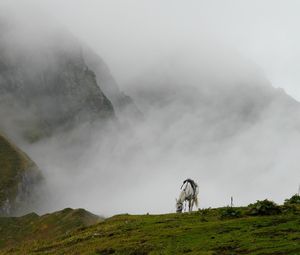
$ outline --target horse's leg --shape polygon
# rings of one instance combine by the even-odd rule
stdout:
[[[189,200],[189,212],[193,211],[192,210],[192,202],[193,201]]]

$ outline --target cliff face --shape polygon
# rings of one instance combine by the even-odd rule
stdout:
[[[0,128],[12,136],[18,134],[27,140],[31,141],[35,141],[43,137],[48,136],[59,130],[67,130],[73,127],[86,122],[92,122],[96,120],[104,122],[107,118],[114,118],[114,110],[111,103],[101,90],[97,83],[97,79],[95,74],[86,63],[82,52],[82,48],[79,42],[68,33],[64,34],[55,33],[50,31],[46,38],[41,41],[37,39],[26,36],[24,41],[20,33],[20,27],[13,27],[8,31],[4,29],[2,32],[7,36],[0,36],[0,115],[1,119],[5,119],[5,123],[1,124]],[[105,76],[106,70],[100,74]]]
[[[34,187],[42,178],[40,173],[36,165],[29,157],[6,138],[4,136],[0,135],[0,205],[0,215],[10,215],[18,212],[22,208],[30,206],[30,200],[32,196],[32,192]]]
[[[125,120],[129,118],[139,119],[143,116],[141,112],[136,105],[132,98],[121,91],[116,81],[112,75],[109,69],[103,60],[93,51],[90,48],[86,47],[83,50],[83,54],[86,62],[89,67],[93,70],[96,75],[96,79],[101,89],[108,98],[112,103],[118,118],[122,120]]]

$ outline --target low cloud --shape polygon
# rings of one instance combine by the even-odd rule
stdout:
[[[188,177],[195,179],[199,185],[200,208],[229,205],[231,195],[236,205],[244,205],[259,199],[268,198],[280,202],[297,191],[299,176],[297,166],[297,152],[299,148],[299,104],[281,90],[273,88],[263,70],[227,42],[223,42],[210,31],[205,22],[200,24],[200,33],[194,36],[184,29],[188,26],[183,19],[179,28],[162,19],[164,12],[158,11],[159,18],[147,33],[144,26],[135,32],[136,25],[133,21],[139,20],[140,12],[131,20],[128,34],[118,29],[117,24],[122,19],[113,19],[108,15],[98,20],[110,22],[99,24],[101,30],[95,30],[95,23],[85,28],[88,32],[84,32],[78,23],[78,30],[61,17],[60,22],[65,21],[70,30],[80,38],[86,41],[111,64],[111,72],[115,74],[121,89],[130,96],[143,114],[143,119],[125,115],[117,127],[114,123],[98,123],[81,125],[70,133],[59,133],[52,137],[30,145],[17,141],[41,168],[47,182],[43,188],[41,203],[34,209],[40,212],[45,212],[60,209],[64,207],[83,207],[96,213],[106,215],[121,213],[164,213],[173,211],[182,181]],[[30,34],[38,47],[51,41],[51,37],[38,36],[48,34],[44,29],[33,29],[33,33],[22,33],[18,39],[18,48],[10,47],[13,53],[15,49],[23,51],[22,38],[27,39]],[[124,47],[112,42],[120,41],[121,36],[135,35],[130,39],[124,39]],[[113,10],[124,15],[123,11],[108,4],[108,14]],[[156,33],[154,28],[170,28],[171,32],[161,29]],[[64,3],[57,13],[64,13]],[[115,37],[104,38],[112,31]],[[44,58],[37,57],[43,64],[47,63]],[[56,25],[50,25],[51,29],[57,30]],[[50,13],[52,4],[47,2]],[[143,6],[135,5],[133,0],[129,6]]]

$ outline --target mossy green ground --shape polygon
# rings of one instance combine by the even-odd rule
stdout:
[[[300,213],[299,209],[270,216],[249,216],[245,213],[248,208],[240,208],[242,214],[237,218],[224,218],[223,209],[211,209],[192,213],[156,215],[119,215],[109,218],[102,222],[86,227],[65,224],[63,219],[54,218],[48,225],[51,230],[53,225],[60,229],[49,235],[38,228],[33,228],[23,236],[16,230],[0,232],[1,236],[8,232],[11,237],[18,236],[18,242],[9,248],[2,246],[1,254],[133,254],[201,254],[205,255],[212,254],[300,254]],[[13,229],[7,223],[7,229]],[[24,227],[30,227],[28,222]],[[38,224],[33,220],[33,225]]]

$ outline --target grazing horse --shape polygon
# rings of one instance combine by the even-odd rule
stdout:
[[[188,201],[189,211],[190,213],[192,211],[194,204],[198,207],[198,200],[197,196],[199,192],[199,189],[197,184],[194,190],[190,182],[187,182],[185,185],[184,189],[181,192],[178,199],[176,199],[176,211],[177,213],[181,213],[183,209],[183,203],[186,201]]]

